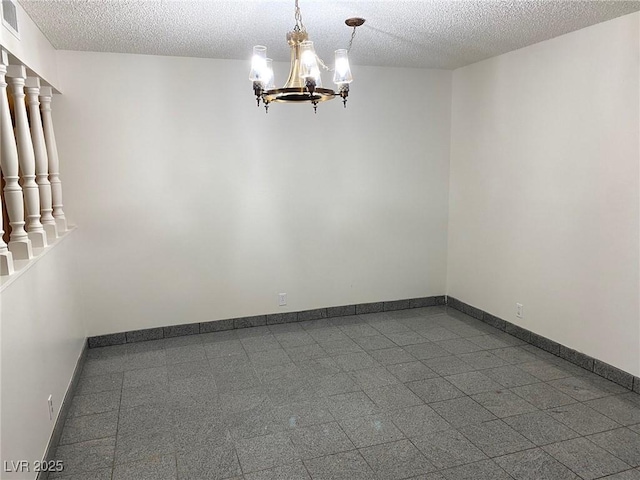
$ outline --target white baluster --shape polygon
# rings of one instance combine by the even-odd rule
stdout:
[[[4,234],[2,207],[2,200],[0,195],[0,275],[10,275],[14,273],[14,268],[12,254],[8,249],[8,247],[3,238]],[[2,118],[0,115],[0,130],[2,127]],[[1,171],[1,165],[0,168]]]
[[[22,175],[22,185],[28,221],[26,229],[29,237],[34,247],[47,247],[47,237],[40,219],[40,202],[38,186],[36,182],[35,159],[34,151],[30,133],[26,107],[24,89],[26,77],[26,67],[19,65],[8,65],[7,80],[10,87],[14,102],[15,131],[20,168]]]
[[[59,161],[51,113],[52,87],[41,87],[40,92],[41,111],[49,165],[49,178],[52,192],[53,216],[56,221],[58,232],[62,232],[67,231],[67,222],[63,210],[61,182],[59,178]]]
[[[10,275],[14,272],[14,268],[12,254],[8,249],[7,245],[2,238],[4,234],[3,226],[2,207],[2,202],[0,198],[0,275]]]
[[[18,155],[9,107],[5,77],[8,64],[8,53],[3,49],[1,53],[0,72],[0,163],[5,181],[4,198],[11,228],[10,239],[8,246],[9,250],[15,259],[29,259],[33,257],[32,246],[25,230],[23,192],[18,182],[19,178],[19,166]]]
[[[58,237],[56,222],[53,216],[51,185],[48,178],[49,172],[49,163],[48,159],[40,109],[39,92],[40,94],[40,79],[37,77],[28,77],[25,84],[26,86],[27,103],[29,110],[29,116],[31,131],[31,136],[35,158],[36,182],[39,188],[41,221],[49,241]]]

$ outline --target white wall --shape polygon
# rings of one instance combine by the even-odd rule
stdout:
[[[49,418],[47,406],[48,395],[52,394],[56,418],[86,337],[83,324],[84,314],[76,300],[78,282],[75,269],[77,235],[71,232],[0,293],[1,365],[1,417],[0,458],[2,462],[25,460],[32,462],[43,458],[54,424]],[[3,480],[35,478],[35,473],[14,474],[1,471],[0,476]]]
[[[55,99],[54,111],[65,189],[66,211],[82,228],[78,231],[77,270],[90,336],[134,329],[363,302],[445,294],[451,71],[353,67],[355,79],[347,110],[336,100],[319,106],[316,116],[310,105],[273,105],[267,115],[256,107],[248,77],[248,62],[237,61],[58,51],[59,71],[64,95]],[[288,307],[277,307],[277,293],[288,293]],[[286,78],[287,65],[280,64],[276,73],[279,83]]]
[[[639,28],[640,14],[632,14],[454,71],[453,83],[450,205],[448,267],[448,294],[512,322],[637,375],[640,374],[639,253]],[[515,318],[516,302],[524,304],[524,319]]]
[[[9,285],[5,285],[0,294],[0,462],[26,460],[33,462],[43,458],[55,423],[48,416],[47,398],[51,393],[56,419],[86,337],[83,316],[76,301],[77,293],[75,288],[78,283],[74,270],[75,259],[74,234],[70,234],[21,274],[17,274]],[[0,26],[0,44],[12,54],[12,63],[17,59],[54,87],[58,88],[56,52],[18,3],[19,41],[4,26]],[[33,472],[19,474],[1,472],[1,479],[34,479],[37,475]]]

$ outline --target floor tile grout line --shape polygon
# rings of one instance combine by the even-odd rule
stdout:
[[[300,462],[305,470],[309,478],[310,479],[312,480],[313,478],[313,477],[311,472],[305,463],[304,460],[300,459]]]
[[[118,404],[118,417],[116,425],[116,432],[114,440],[114,446],[111,471],[112,479],[115,475],[116,459],[116,454],[118,446],[118,435],[120,427],[120,415],[122,403],[122,393],[124,385],[124,377],[123,382],[120,389],[120,400]]]
[[[587,440],[593,444],[597,447],[604,450],[608,453],[629,466],[631,469],[636,468],[636,466],[632,465],[630,465],[623,459],[614,453],[608,450],[608,449],[597,444],[589,438],[589,437],[603,433],[606,433],[611,431],[621,429],[619,428],[615,428],[617,429],[612,429],[607,431],[601,432],[597,432],[593,434],[586,435],[581,438],[583,438]],[[621,428],[625,428],[627,427],[623,427]]]
[[[482,422],[475,424],[466,425],[462,428],[482,425],[486,423],[499,421],[504,426],[511,430],[512,430],[533,445],[533,447],[531,447],[513,452],[510,453],[517,453],[521,451],[529,450],[537,447],[535,444],[527,438],[505,422],[501,418],[497,418],[494,420],[490,420]],[[492,459],[497,458],[504,455],[492,456],[488,454],[467,435],[462,431],[458,430],[461,435],[466,439],[473,444],[489,458]]]
[[[622,424],[620,423],[615,419],[605,413],[599,411],[589,405],[585,405],[588,407],[594,410],[598,413],[615,422],[619,424],[621,426],[616,428],[624,427],[622,428],[629,428],[630,426],[639,425],[640,423],[640,422],[628,425]],[[609,397],[601,397],[595,399],[589,400],[585,402],[578,402],[581,403],[586,404],[586,402],[590,402],[596,400],[600,400]],[[616,394],[610,396],[613,396],[626,395],[626,393],[622,393],[620,394]],[[637,406],[640,407],[640,405]],[[640,432],[635,432],[638,433]]]
[[[176,480],[180,480],[181,475],[180,474],[178,467],[178,461],[177,463],[178,456],[177,452],[174,452],[173,457],[174,457],[174,461],[176,476]]]
[[[375,476],[377,476],[375,471],[373,467],[369,461],[367,459],[360,451],[362,449],[356,448],[356,450],[360,456],[364,461],[372,472],[373,472]],[[395,443],[393,442],[388,442],[391,443]]]
[[[238,463],[238,467],[239,467],[242,478],[244,478],[245,473],[241,462],[240,463],[240,458],[234,441],[234,445],[233,447],[235,456]]]
[[[515,479],[515,477],[513,476],[508,472],[497,462],[496,462],[494,458],[491,458],[492,462],[506,474],[512,478]],[[520,452],[516,452],[514,453],[518,453]]]
[[[428,461],[430,465],[431,465],[436,469],[431,473],[435,472],[439,472],[437,471],[441,470],[437,468],[433,462],[429,459],[427,457],[418,446],[414,443],[413,439],[407,436],[406,438],[417,451]],[[438,415],[437,412],[433,411]],[[392,423],[394,423],[392,419]],[[434,432],[434,434],[436,433],[438,432]]]
[[[580,401],[576,401],[575,403],[568,404],[555,407],[550,407],[541,411],[546,413],[553,409],[558,408],[566,407],[574,405],[579,404],[583,405],[588,408],[614,422],[617,426],[612,428],[596,432],[589,434],[581,434],[575,430],[572,429],[569,425],[565,424],[562,420],[558,419],[555,421],[558,421],[582,437],[582,436],[593,435],[610,431],[616,430],[622,428],[627,428],[626,426],[621,424],[615,420],[585,404],[585,403]],[[599,397],[602,398],[607,398],[605,397]]]
[[[472,465],[477,464],[483,462],[490,462],[505,473],[509,478],[514,479],[512,475],[501,467],[493,458],[487,457],[486,459],[480,460],[453,466],[438,470],[433,473],[439,473],[452,470],[458,468]],[[519,452],[514,452],[517,453]]]
[[[557,458],[551,453],[547,452],[543,447],[540,447],[544,452],[566,468],[580,478],[584,478],[579,473],[575,471],[568,465],[564,463],[561,459]],[[569,441],[581,439],[585,438],[585,436],[581,436],[576,438],[554,443],[552,444],[546,445],[546,447],[553,445],[558,444]],[[603,478],[607,478],[615,473],[610,473],[603,476],[597,477],[597,479]],[[589,442],[593,444],[598,448],[602,448],[592,442]],[[625,463],[627,462],[622,462]]]

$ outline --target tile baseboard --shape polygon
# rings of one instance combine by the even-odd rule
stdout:
[[[635,392],[640,394],[640,378],[588,355],[570,348],[559,343],[495,316],[448,295],[446,300],[447,306],[459,311],[512,335],[528,343],[569,362]]]
[[[179,336],[228,330],[258,326],[308,321],[341,316],[345,316],[384,312],[433,306],[442,306],[446,304],[446,295],[436,296],[340,306],[335,306],[303,311],[288,312],[219,320],[162,327],[131,331],[88,337],[88,347],[93,348],[139,342]]]
[[[637,393],[640,393],[640,378],[590,356],[535,333],[450,296],[436,296],[327,307],[310,310],[269,314],[161,327],[88,337],[88,348],[93,348],[139,342],[188,335],[269,325],[319,320],[341,316],[349,316],[445,305],[512,335],[530,344]]]

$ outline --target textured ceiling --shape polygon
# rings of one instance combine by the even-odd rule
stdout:
[[[319,55],[327,61],[332,61],[333,49],[347,47],[351,31],[343,22],[347,17],[358,16],[366,18],[366,24],[358,30],[350,56],[352,63],[362,65],[439,68],[453,69],[616,17],[640,10],[640,1],[442,1],[359,1],[300,0],[304,23]],[[285,34],[294,24],[292,1],[140,1],[19,0],[22,5],[56,49],[236,59],[249,59],[254,43],[268,46],[268,55],[278,61],[289,61]]]

